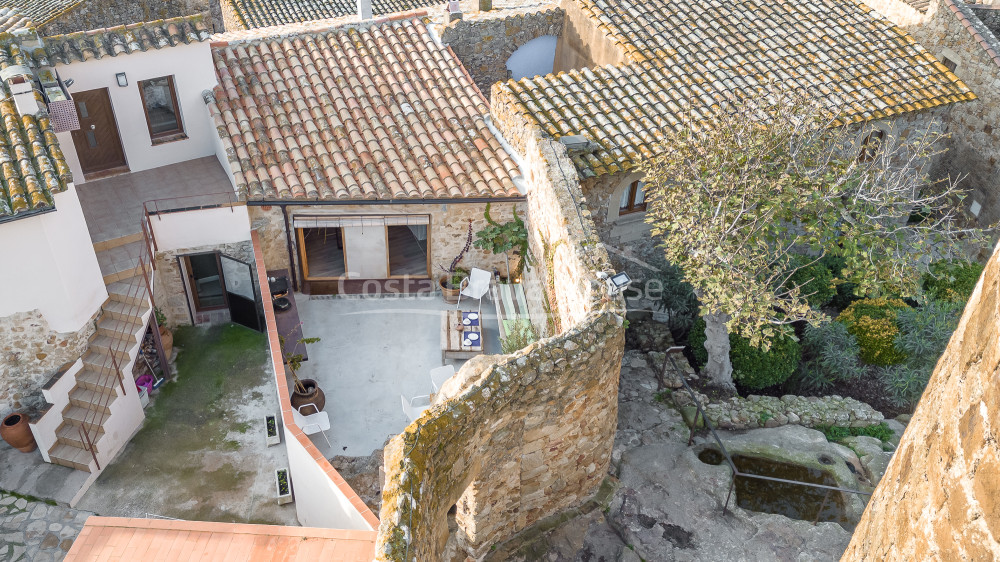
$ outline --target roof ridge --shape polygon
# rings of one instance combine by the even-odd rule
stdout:
[[[201,22],[210,17],[210,12],[206,10],[201,12],[171,18],[136,22],[101,28],[96,28],[88,30],[83,30],[42,37],[46,41],[56,41],[68,39],[75,39],[84,36],[88,36],[99,35],[104,33],[122,31],[120,30],[129,31],[136,29],[165,26],[180,23],[196,23]]]
[[[409,20],[419,20],[425,27],[429,22],[428,12],[423,9],[396,13],[384,17],[362,20],[356,15],[305,22],[284,24],[273,26],[242,30],[227,31],[213,35],[211,39],[211,47],[217,47],[238,44],[247,44],[256,42],[302,35],[316,35],[333,32],[354,30],[361,31],[386,24]]]

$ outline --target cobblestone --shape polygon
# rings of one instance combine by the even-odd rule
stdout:
[[[50,505],[40,501],[29,501],[0,490],[0,560],[7,562],[62,560],[68,551],[90,513],[56,505]]]

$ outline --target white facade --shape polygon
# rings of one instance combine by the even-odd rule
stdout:
[[[161,213],[150,218],[158,252],[235,243],[250,240],[251,236],[247,207],[243,205],[179,212]]]
[[[54,194],[56,210],[38,216],[28,217],[0,224],[0,248],[2,248],[0,274],[0,317],[38,309],[55,332],[74,332],[80,330],[91,318],[108,297],[103,278],[74,185],[70,184],[66,192]]]
[[[61,78],[74,80],[69,93],[107,88],[109,93],[128,167],[132,173],[216,154],[216,132],[202,96],[204,91],[214,88],[217,82],[208,41],[73,63],[56,67]],[[142,80],[173,76],[181,120],[187,138],[154,145],[150,137],[138,84]],[[57,134],[67,161],[78,183],[84,183],[84,177],[70,132]],[[123,72],[126,76],[128,84],[125,88],[118,85],[116,74]]]

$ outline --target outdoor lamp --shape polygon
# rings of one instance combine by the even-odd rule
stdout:
[[[631,284],[632,280],[628,274],[624,272],[620,272],[612,275],[602,272],[598,273],[598,278],[603,279],[607,286],[609,293],[613,295],[621,293],[623,291]]]
[[[116,74],[117,83],[121,87],[126,87],[128,84],[126,73],[122,72]]]

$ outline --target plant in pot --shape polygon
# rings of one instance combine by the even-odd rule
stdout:
[[[173,337],[172,333],[167,326],[167,320],[166,316],[158,307],[154,307],[154,313],[156,322],[160,336],[161,343],[165,357],[169,360],[171,355],[173,343]]]
[[[316,408],[308,407],[304,408],[299,412],[305,415],[317,413],[325,408],[325,395],[315,379],[301,379],[297,376],[297,372],[305,358],[303,353],[298,352],[299,346],[320,342],[321,338],[317,337],[309,338],[298,338],[291,354],[285,353],[285,336],[280,336],[279,340],[284,356],[284,361],[293,380],[293,386],[290,401],[293,408],[299,411],[299,407],[310,403]]]
[[[281,439],[278,432],[277,421],[277,416],[273,414],[267,414],[264,419],[264,425],[266,446],[270,446],[279,444]]]
[[[276,481],[277,501],[278,505],[283,505],[289,503],[293,500],[291,487],[289,477],[289,471],[287,468],[284,468],[276,470]]]
[[[513,219],[505,223],[501,223],[493,219],[490,214],[490,204],[487,203],[484,214],[487,224],[484,228],[476,233],[477,239],[474,244],[476,248],[491,251],[494,255],[503,254],[509,279],[515,282],[519,280],[523,271],[529,268],[531,263],[528,247],[528,232],[524,223],[514,210]],[[511,270],[509,254],[512,250],[519,259],[514,270]]]
[[[468,226],[468,230],[466,242],[463,248],[451,263],[448,269],[441,268],[445,275],[439,278],[439,285],[441,289],[444,300],[449,303],[456,304],[458,300],[462,282],[469,273],[468,269],[460,268],[457,266],[472,245],[473,232],[472,221],[470,218]]]

